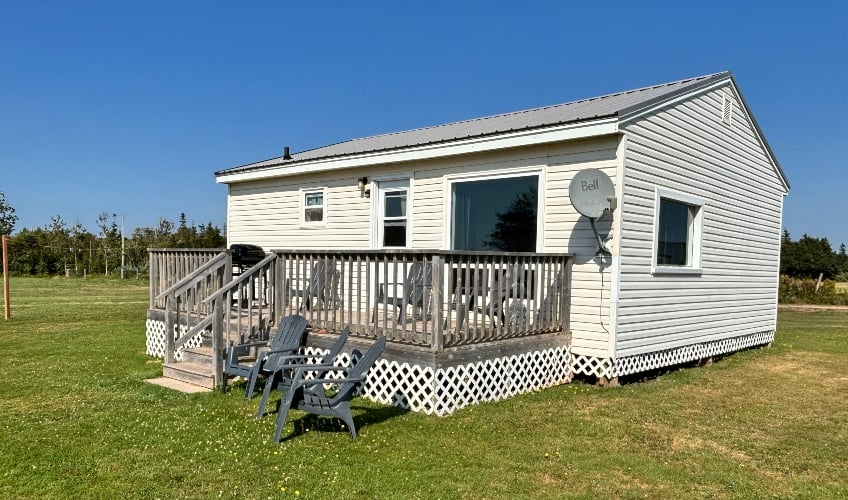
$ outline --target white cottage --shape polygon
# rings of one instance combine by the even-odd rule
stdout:
[[[302,282],[320,257],[333,264],[333,286],[338,318],[323,308],[325,325],[370,324],[353,330],[366,337],[389,332],[399,349],[388,352],[380,385],[370,394],[376,399],[442,415],[466,404],[567,381],[575,374],[593,375],[605,380],[770,343],[775,333],[782,206],[789,184],[729,71],[568,103],[337,143],[256,163],[216,172],[217,182],[228,185],[227,225],[229,242],[256,244],[284,259],[274,280],[287,283],[278,307],[289,308],[304,296]],[[611,180],[613,193],[606,213],[594,222],[576,210],[568,194],[573,176],[589,169],[599,169]],[[433,273],[395,314],[421,322],[425,330],[394,322],[386,296],[403,294],[401,284],[388,293],[385,282],[411,283],[413,261],[435,262]],[[400,387],[412,372],[417,378],[412,391]],[[413,352],[416,344],[424,345],[423,354]]]

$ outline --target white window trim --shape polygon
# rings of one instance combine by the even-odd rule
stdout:
[[[327,187],[319,187],[317,188],[301,188],[299,191],[300,195],[299,210],[299,222],[301,228],[313,228],[326,226],[328,216],[327,205]],[[321,221],[306,221],[306,209],[308,208],[306,205],[306,194],[320,193],[322,195],[323,205],[322,203],[323,216]]]
[[[701,274],[702,234],[703,218],[705,203],[703,199],[679,192],[657,187],[655,193],[652,251],[652,274]],[[659,230],[660,200],[665,199],[697,207],[697,212],[692,226],[691,243],[691,264],[685,266],[657,265]]]
[[[369,179],[370,184],[371,208],[371,224],[370,245],[371,249],[410,249],[412,242],[413,220],[413,207],[414,201],[412,177],[411,173],[402,175],[382,176],[374,176]],[[406,242],[405,247],[384,247],[382,243],[383,229],[383,208],[381,204],[383,191],[397,189],[398,184],[406,183],[407,195],[406,217],[407,221]]]
[[[544,236],[545,178],[545,166],[505,169],[487,172],[479,172],[445,175],[444,179],[445,185],[443,211],[443,249],[452,250],[452,232],[453,228],[452,199],[453,184],[459,182],[470,182],[515,177],[524,177],[532,175],[538,175],[538,188],[536,246],[538,252],[544,252]]]

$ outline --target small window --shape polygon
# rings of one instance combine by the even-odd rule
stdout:
[[[323,224],[325,219],[325,195],[324,190],[315,190],[311,191],[303,191],[303,224]]]
[[[654,272],[700,272],[700,242],[703,201],[683,195],[657,191],[657,209],[655,225],[655,247]]]
[[[407,189],[393,189],[384,191],[383,235],[383,239],[382,243],[383,247],[405,247],[407,243]]]

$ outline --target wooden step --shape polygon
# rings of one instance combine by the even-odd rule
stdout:
[[[167,363],[163,365],[163,377],[174,379],[210,389],[215,388],[211,365],[207,365],[187,362],[183,361],[184,362]]]
[[[212,347],[196,347],[183,350],[182,362],[184,362],[202,365],[208,365],[210,372],[212,368],[213,352]]]

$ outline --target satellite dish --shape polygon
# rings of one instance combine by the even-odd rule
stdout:
[[[586,169],[577,173],[572,180],[569,187],[569,197],[572,204],[579,213],[591,219],[598,219],[608,210],[615,208],[610,206],[614,203],[615,191],[613,183],[605,173],[598,169]]]
[[[598,169],[586,169],[577,173],[572,180],[569,187],[569,197],[572,204],[577,211],[588,218],[596,239],[598,247],[598,255],[602,254],[611,255],[611,252],[598,232],[595,221],[607,212],[616,209],[615,189],[613,183],[605,173]]]

